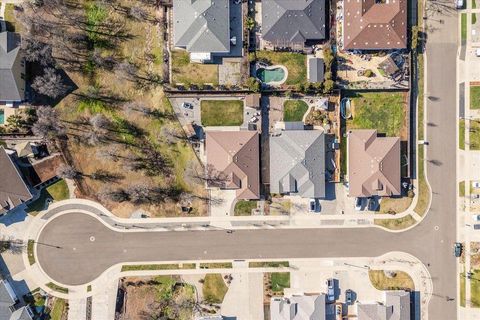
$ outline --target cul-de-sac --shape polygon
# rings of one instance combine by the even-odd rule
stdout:
[[[0,0],[0,320],[480,320],[480,5],[479,0]]]

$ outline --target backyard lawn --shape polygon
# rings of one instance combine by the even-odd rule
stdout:
[[[470,123],[470,150],[480,150],[480,121],[478,120],[471,120]]]
[[[191,63],[188,52],[184,50],[172,50],[172,77],[173,83],[194,84],[211,84],[215,85],[218,84],[218,65],[212,64]]]
[[[271,273],[271,287],[273,292],[282,292],[284,288],[289,288],[290,286],[290,273],[288,272],[275,272]]]
[[[480,270],[473,270],[473,274],[470,282],[471,284],[471,305],[474,307],[480,307]]]
[[[394,276],[389,277],[385,274],[384,270],[369,270],[369,277],[372,284],[376,289],[381,290],[393,290],[408,289],[415,290],[413,279],[406,273],[401,271],[394,271]]]
[[[221,274],[207,274],[204,279],[203,288],[203,295],[205,300],[210,303],[222,303],[225,295],[228,290],[228,288],[225,283],[223,279]]]
[[[243,122],[243,101],[237,100],[201,100],[201,119],[202,125],[207,126],[240,126]]]
[[[349,96],[353,103],[353,119],[347,121],[347,129],[377,129],[379,133],[383,133],[390,137],[398,137],[405,138],[408,133],[404,130],[405,112],[405,102],[403,93],[355,93]]]
[[[286,100],[284,103],[283,121],[302,121],[304,115],[307,111],[308,110],[308,106],[306,102],[302,100]]]
[[[257,60],[264,61],[268,62],[271,65],[282,65],[286,67],[288,71],[288,77],[285,83],[287,85],[294,85],[299,84],[306,83],[307,71],[306,60],[306,56],[302,54],[298,53],[284,52],[278,52],[262,50],[263,51],[257,51],[256,54]]]
[[[38,199],[27,206],[27,212],[31,214],[35,214],[44,209],[45,207],[45,202],[49,199],[55,201],[59,201],[64,200],[69,198],[69,190],[66,182],[62,179],[45,188],[40,191],[40,195]]]
[[[470,109],[480,109],[480,86],[471,86],[470,89]]]
[[[234,211],[234,215],[237,216],[249,216],[252,214],[252,210],[256,209],[257,207],[257,201],[241,200],[239,200],[235,205]]]

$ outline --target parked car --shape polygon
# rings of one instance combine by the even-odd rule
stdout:
[[[353,291],[351,289],[347,289],[345,292],[345,300],[347,305],[351,305],[353,302]]]
[[[333,278],[329,278],[331,279],[328,279],[326,285],[327,283],[327,300],[330,301],[335,301],[335,283]]]
[[[368,199],[368,204],[367,206],[369,211],[376,211],[378,208],[379,203],[378,202],[376,198],[372,197],[371,197],[369,198]]]
[[[479,57],[480,57],[480,48],[477,48],[475,51],[476,56]]]
[[[361,197],[357,197],[355,200],[355,210],[357,211],[361,211],[362,209],[362,199]]]
[[[473,230],[480,230],[480,224],[474,224],[473,228],[475,229]]]
[[[480,221],[480,215],[476,214],[478,215],[473,215],[472,218],[474,221]]]
[[[193,104],[187,102],[183,102],[182,105],[183,108],[188,109],[193,109]]]
[[[463,247],[461,243],[456,242],[454,245],[454,253],[455,257],[460,257],[462,255],[462,251]]]
[[[456,9],[463,9],[464,3],[464,1],[462,0],[455,0]]]
[[[309,201],[309,211],[311,212],[315,212],[316,210],[316,200],[313,198],[312,197]]]
[[[473,181],[472,183],[472,187],[476,189],[479,188],[480,188],[480,182],[478,181]],[[479,55],[480,57],[480,49],[477,49],[479,53],[478,57]]]

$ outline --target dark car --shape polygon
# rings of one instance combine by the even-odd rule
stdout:
[[[328,278],[326,285],[327,283],[327,299],[330,301],[335,301],[335,283],[334,279],[330,278],[329,280]]]
[[[460,257],[462,254],[462,250],[463,248],[461,243],[456,242],[454,246],[454,253],[455,257]]]
[[[378,207],[378,204],[377,199],[376,199],[372,197],[370,198],[368,198],[368,204],[367,206],[369,211],[377,211]]]
[[[347,305],[351,305],[353,301],[353,291],[351,289],[347,289],[345,292],[345,300]]]

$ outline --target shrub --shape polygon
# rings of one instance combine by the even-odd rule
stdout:
[[[372,70],[368,69],[364,72],[364,76],[369,78],[374,76],[374,74]]]

